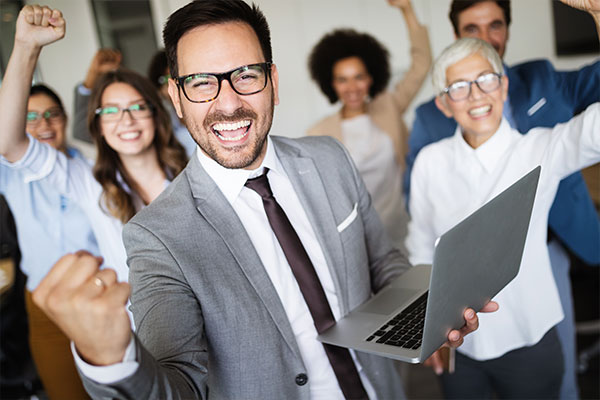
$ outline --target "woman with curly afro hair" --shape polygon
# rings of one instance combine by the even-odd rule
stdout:
[[[357,32],[351,29],[338,29],[324,36],[314,47],[309,57],[309,68],[312,77],[332,104],[340,101],[341,107],[338,112],[323,119],[309,129],[308,134],[333,136],[345,145],[358,168],[372,197],[374,207],[378,212],[394,244],[404,250],[404,240],[406,235],[408,218],[402,195],[402,176],[405,154],[407,150],[408,131],[402,119],[403,114],[416,95],[428,73],[432,60],[427,31],[417,20],[410,0],[388,0],[389,4],[400,9],[405,19],[411,43],[411,66],[401,81],[396,84],[393,91],[386,90],[390,77],[389,53],[385,47],[369,34]]]

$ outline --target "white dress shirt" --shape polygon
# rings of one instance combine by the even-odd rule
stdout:
[[[268,179],[274,196],[286,214],[304,246],[316,270],[335,318],[340,319],[340,309],[337,294],[323,252],[302,205],[290,181],[277,156],[272,141],[268,138],[266,155],[262,165],[254,171],[239,169],[226,169],[207,156],[199,148],[196,154],[205,171],[215,182],[231,205],[249,236],[279,296],[296,339],[306,370],[310,387],[311,399],[344,399],[343,394],[321,343],[316,340],[317,333],[314,323],[296,280],[275,235],[270,227],[261,198],[256,192],[244,186],[248,179],[262,174],[264,166],[269,168]],[[88,377],[100,383],[111,383],[133,374],[137,368],[135,349],[132,341],[123,363],[105,367],[94,367],[87,364],[74,353],[77,364]],[[375,391],[365,375],[353,352],[351,352],[365,388],[370,398],[375,399]]]
[[[542,165],[541,174],[519,273],[495,298],[501,307],[498,312],[480,315],[479,329],[466,337],[459,351],[474,359],[485,360],[496,358],[512,350],[537,343],[549,329],[563,319],[563,312],[551,269],[547,245],[548,214],[561,179],[576,171],[600,160],[600,104],[595,103],[579,116],[566,123],[550,128],[534,128],[525,136],[510,127],[505,119],[492,137],[475,150],[467,144],[459,126],[453,136],[425,147],[418,155],[411,175],[411,219],[407,241],[411,263],[432,263],[435,242],[438,237],[538,165]]]

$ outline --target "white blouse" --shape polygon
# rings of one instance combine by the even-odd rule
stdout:
[[[396,161],[393,143],[389,136],[376,126],[366,113],[349,119],[342,120],[342,136],[344,145],[348,150],[372,198],[374,208],[378,213],[386,230],[394,245],[404,251],[404,243],[407,232],[407,226],[409,218],[405,208],[402,192],[402,173]]]

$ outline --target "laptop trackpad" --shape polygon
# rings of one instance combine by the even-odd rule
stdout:
[[[377,294],[377,296],[356,309],[356,311],[375,314],[388,315],[414,297],[418,292],[417,290],[390,288],[386,288]]]

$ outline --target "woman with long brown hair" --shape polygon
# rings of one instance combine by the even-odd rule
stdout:
[[[147,79],[134,72],[122,69],[103,74],[93,90],[88,113],[88,127],[96,145],[97,157],[93,170],[94,177],[99,182],[103,189],[100,205],[106,208],[111,215],[124,223],[128,221],[142,205],[149,204],[164,188],[165,179],[169,181],[185,167],[185,154],[181,146],[174,137],[169,116],[164,108],[156,90]],[[142,126],[147,122],[151,122],[154,127],[154,132],[145,138]]]
[[[64,37],[65,22],[60,11],[44,7],[27,5],[18,16],[14,47],[0,90],[0,119],[3,129],[0,135],[0,153],[13,167],[22,170],[29,181],[48,180],[61,193],[78,203],[89,218],[105,264],[117,270],[118,280],[127,280],[126,254],[121,237],[122,226],[141,208],[157,197],[168,184],[186,165],[185,149],[174,138],[169,118],[154,87],[147,79],[132,71],[120,70],[108,73],[100,78],[93,91],[88,122],[88,126],[94,138],[98,152],[96,165],[92,168],[82,160],[67,158],[63,153],[28,136],[26,132],[25,119],[28,94],[36,62],[42,47]],[[44,218],[55,218],[53,214]]]

